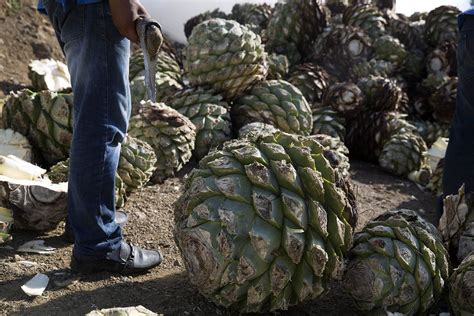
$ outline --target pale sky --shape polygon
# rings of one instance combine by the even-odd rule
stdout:
[[[233,5],[238,2],[243,3],[247,2],[260,3],[274,3],[277,1],[271,0],[245,0],[243,1],[233,0],[152,0],[142,0],[141,2],[145,5],[152,16],[160,22],[166,32],[176,40],[185,41],[184,31],[184,24],[188,19],[205,11],[219,8],[223,11],[230,12]],[[442,5],[453,5],[457,6],[462,10],[469,8],[470,0],[397,0],[397,11],[409,15],[417,11],[428,11]]]

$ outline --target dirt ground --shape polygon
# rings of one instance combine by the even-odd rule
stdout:
[[[170,179],[161,185],[147,187],[131,196],[124,210],[129,214],[129,222],[125,230],[125,238],[135,244],[151,248],[159,247],[166,258],[160,267],[147,274],[134,277],[113,276],[106,274],[85,278],[64,287],[64,280],[72,281],[64,275],[68,270],[72,246],[62,241],[61,237],[63,226],[48,234],[20,231],[13,231],[14,240],[0,248],[0,315],[80,315],[95,309],[142,305],[157,313],[180,315],[225,315],[230,313],[206,301],[188,281],[180,255],[173,238],[173,204],[182,190],[182,177]],[[51,57],[62,60],[62,54],[45,17],[37,13],[35,0],[0,0],[0,79],[0,96],[28,85],[27,67],[30,60]],[[352,162],[352,174],[360,207],[359,228],[376,215],[390,209],[403,207],[418,211],[431,221],[435,220],[435,199],[433,195],[422,191],[415,185],[407,181],[388,175],[375,166],[360,162]],[[342,292],[339,284],[335,283],[329,293],[324,297],[281,313],[287,315],[356,315],[355,307],[349,298]],[[19,287],[38,272],[46,273],[51,279],[48,289],[41,297],[28,298]],[[22,244],[33,239],[44,239],[47,245],[57,248],[53,255],[18,255],[15,250]],[[36,265],[29,267],[20,264],[22,260],[34,261]]]
[[[20,231],[13,233],[14,240],[7,245],[13,248],[0,247],[0,314],[45,315],[80,315],[99,308],[142,305],[155,312],[171,315],[199,314],[204,315],[225,315],[230,313],[206,301],[188,281],[178,249],[173,239],[173,204],[182,190],[182,177],[167,180],[163,185],[150,186],[131,196],[124,210],[129,214],[129,221],[125,230],[125,237],[133,243],[148,247],[159,247],[164,254],[165,260],[160,267],[147,274],[134,277],[113,276],[106,274],[82,279],[66,288],[62,288],[56,283],[65,278],[58,274],[67,272],[72,247],[60,239],[63,227],[44,235]],[[435,220],[435,199],[432,194],[421,191],[416,185],[385,173],[377,166],[360,162],[352,162],[352,173],[360,208],[359,227],[378,214],[393,208],[409,208],[417,211],[431,221]],[[335,283],[327,296],[281,313],[285,315],[355,315],[355,308],[350,299],[342,292],[339,284]],[[26,296],[19,287],[38,272],[44,273],[51,277],[50,286],[42,296],[33,299]],[[44,239],[49,246],[57,247],[57,251],[52,255],[21,255],[21,259],[14,250],[21,244],[32,239]],[[35,261],[38,265],[28,268],[21,265],[18,260]]]
[[[12,90],[17,90],[29,84],[28,76],[28,64],[35,59],[52,58],[63,60],[63,55],[61,49],[57,43],[53,29],[49,25],[48,19],[36,10],[36,6],[37,0],[0,0],[0,97],[4,96]]]

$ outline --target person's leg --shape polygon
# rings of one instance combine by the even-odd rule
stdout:
[[[87,5],[73,5],[65,11],[62,6],[48,1],[46,9],[57,31],[65,53],[74,92],[74,127],[69,169],[68,208],[70,222],[75,234],[74,256],[78,258],[100,258],[120,247],[122,238],[120,228],[114,221],[114,182],[120,151],[120,143],[124,138],[130,113],[130,100],[128,80],[129,41],[120,35],[113,24],[107,2]]]
[[[462,184],[466,184],[466,192],[470,192],[474,191],[474,92],[474,17],[467,16],[460,35],[460,39],[458,47],[458,70],[459,80],[457,92],[457,99],[456,110],[450,132],[450,138],[445,160],[444,164],[443,187],[443,195],[457,194],[458,190]]]

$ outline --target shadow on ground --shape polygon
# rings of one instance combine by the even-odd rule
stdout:
[[[238,313],[229,311],[218,307],[204,299],[189,282],[185,273],[176,273],[153,280],[142,282],[133,282],[132,278],[120,277],[125,281],[90,291],[82,291],[77,288],[83,283],[97,281],[94,277],[83,279],[77,284],[72,285],[70,290],[65,291],[63,296],[50,300],[47,295],[53,293],[54,289],[50,289],[41,297],[28,299],[28,302],[35,306],[27,307],[20,307],[18,313],[10,315],[83,315],[96,309],[142,305],[158,314],[173,315],[238,315]],[[340,283],[334,283],[332,287],[332,291],[319,300],[309,302],[305,304],[293,307],[287,311],[278,313],[284,315],[357,315],[350,299],[342,291]],[[0,309],[2,301],[7,301],[20,303],[25,300],[25,295],[20,288],[33,275],[29,275],[19,279],[0,283]],[[9,292],[1,289],[13,287],[19,290]],[[112,275],[104,274],[103,279],[114,278]],[[50,271],[47,275],[53,275],[55,271]],[[178,299],[183,304],[175,304]],[[175,293],[180,293],[180,297],[176,297]],[[54,276],[51,280],[50,286],[54,281]],[[194,306],[190,311],[189,306]]]

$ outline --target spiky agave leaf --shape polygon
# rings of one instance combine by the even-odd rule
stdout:
[[[312,118],[311,109],[308,103],[299,89],[287,82],[282,80],[272,80],[268,81],[264,81],[254,86],[249,92],[234,103],[232,109],[232,115],[235,123],[238,128],[253,122],[261,122],[274,125],[282,131],[301,135],[310,135],[312,126]]]
[[[327,135],[338,138],[344,141],[346,136],[346,121],[344,117],[337,112],[331,107],[313,108],[313,128],[312,135],[322,134]]]
[[[199,160],[206,155],[210,149],[220,146],[226,141],[231,139],[232,131],[231,117],[229,112],[230,108],[228,103],[223,100],[222,96],[218,95],[214,91],[201,89],[186,89],[177,92],[164,100],[165,103],[190,119],[196,128],[196,137],[194,153]]]
[[[311,104],[318,103],[322,102],[323,95],[325,91],[328,87],[331,79],[328,73],[321,67],[314,63],[305,63],[297,66],[293,68],[289,76],[288,81],[300,90],[303,94],[306,100]]]
[[[73,98],[72,94],[62,94],[49,91],[41,91],[38,94],[26,89],[15,93],[11,93],[3,109],[3,113],[2,117],[5,127],[13,130],[27,137],[33,147],[37,149],[45,160],[51,164],[66,159],[69,155],[69,150],[72,138],[73,108]]]
[[[343,214],[344,206],[344,192],[335,186],[335,172],[323,156],[323,149],[320,144],[307,138],[283,133],[278,133],[261,138],[258,142],[239,140],[226,143],[221,151],[215,151],[201,161],[198,169],[192,173],[185,192],[176,205],[177,224],[175,234],[191,281],[203,295],[217,304],[247,312],[275,311],[321,295],[325,291],[327,281],[339,275],[342,267],[344,251],[350,246],[352,229]]]
[[[150,144],[154,150],[157,158],[156,169],[152,178],[153,182],[158,183],[173,175],[178,171],[191,159],[194,148],[196,135],[196,128],[188,118],[171,108],[162,103],[153,103],[148,101],[142,103],[140,112],[131,118],[130,122],[129,135],[144,141]]]
[[[459,316],[470,315],[474,314],[474,252],[470,256],[466,257],[460,265],[454,271],[450,278],[450,293],[449,298],[451,303],[451,307],[453,308],[455,315]]]
[[[241,25],[234,21],[219,19],[212,19],[198,25],[189,39],[189,43],[185,50],[184,71],[187,78],[192,86],[209,86],[217,92],[222,94],[227,100],[232,100],[240,96],[257,82],[264,79],[268,72],[267,58],[260,37],[246,27]]]
[[[423,314],[438,300],[449,275],[448,256],[440,237],[435,227],[410,210],[394,210],[381,215],[367,225],[354,239],[354,246],[351,251],[351,258],[344,282],[344,287],[355,300],[359,308],[367,312],[376,310],[407,315]]]

